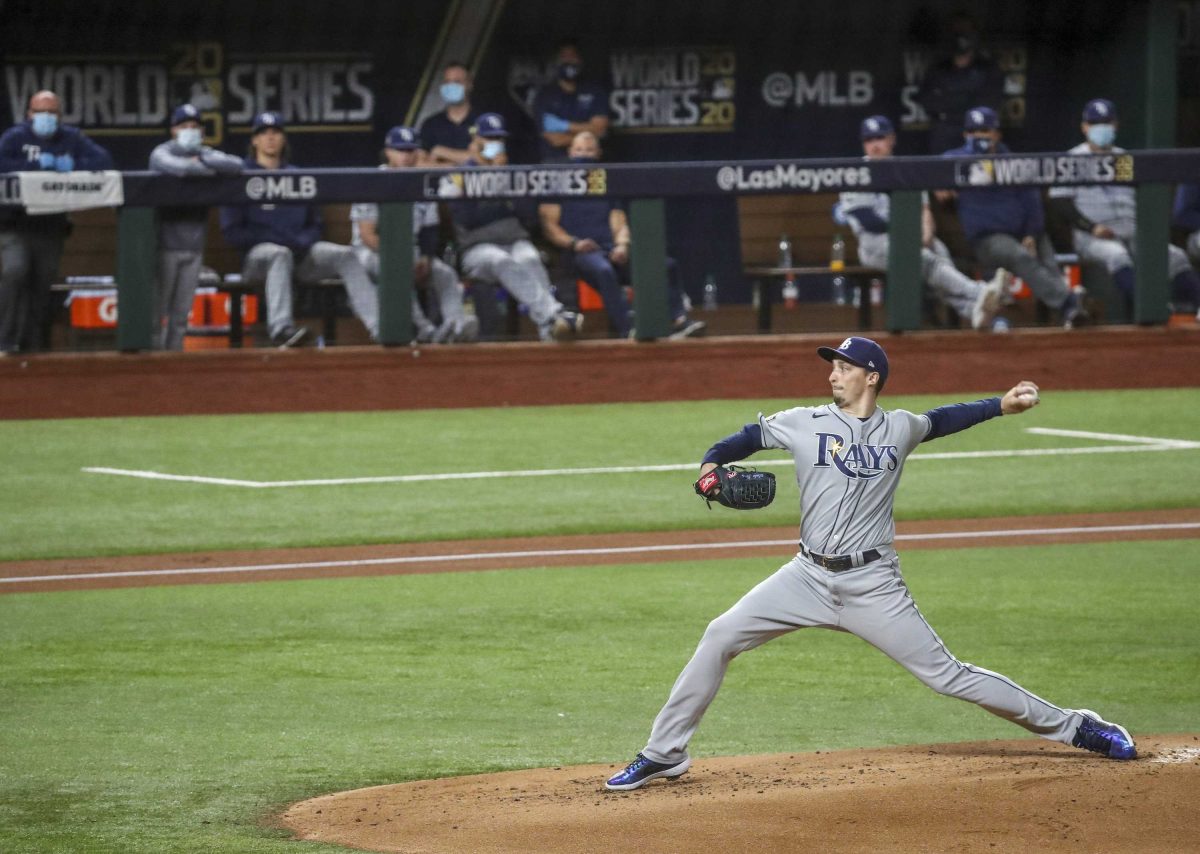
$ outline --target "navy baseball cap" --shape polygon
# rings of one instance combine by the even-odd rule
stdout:
[[[964,117],[964,130],[968,132],[974,131],[999,129],[999,118],[994,109],[984,106],[969,108]]]
[[[1082,117],[1084,122],[1091,124],[1108,124],[1117,120],[1117,112],[1115,104],[1109,100],[1100,98],[1089,101],[1084,108]]]
[[[880,115],[874,115],[863,120],[860,126],[860,139],[864,141],[871,139],[884,137],[895,133],[893,123],[886,116]]]
[[[414,150],[420,148],[419,137],[412,127],[404,126],[395,126],[388,131],[385,140],[385,147],[401,151]]]
[[[508,136],[503,117],[497,113],[484,113],[479,116],[471,131],[477,135],[485,138],[500,138]]]
[[[173,127],[188,121],[200,121],[200,112],[193,104],[185,104],[176,108],[171,115],[171,126]]]
[[[839,359],[880,374],[880,389],[887,379],[889,367],[887,357],[882,347],[872,339],[861,337],[848,337],[837,348],[821,347],[817,349],[818,356],[831,363],[835,359]]]
[[[258,114],[254,119],[252,125],[252,135],[269,128],[274,128],[282,132],[285,128],[284,122],[282,116],[277,112],[267,111]]]

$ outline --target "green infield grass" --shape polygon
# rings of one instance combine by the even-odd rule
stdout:
[[[712,516],[691,490],[698,460],[712,443],[757,417],[797,402],[766,400],[331,414],[133,418],[1,422],[0,560],[78,556],[706,527],[791,525],[796,521],[796,493],[783,452],[766,451],[749,460],[785,477],[775,505],[760,512]],[[1166,445],[1152,440],[1200,441],[1200,388],[1150,391],[1046,392],[1041,406],[1022,416],[1001,418],[923,446],[909,461],[896,512],[903,519],[1190,507],[1200,503],[1200,448]],[[156,480],[85,472],[87,466],[260,483],[339,479],[336,485],[253,486]],[[956,398],[884,397],[885,405],[921,411]],[[370,484],[361,478],[477,473],[469,478]],[[1141,437],[1116,439],[1027,432],[1029,428]],[[602,471],[522,478],[522,471],[583,468]],[[607,472],[609,467],[683,465],[675,471]]]
[[[4,852],[283,852],[302,849],[269,823],[286,804],[322,793],[421,778],[577,763],[625,763],[642,747],[651,721],[707,623],[778,564],[770,559],[737,560],[12,595],[0,597],[0,833]],[[1200,579],[1195,560],[1199,540],[907,552],[903,557],[907,580],[928,619],[959,658],[1006,674],[1053,702],[1093,708],[1138,734],[1195,731],[1200,703]],[[697,757],[1033,736],[970,705],[936,695],[860,640],[837,632],[797,632],[738,658],[691,747]]]

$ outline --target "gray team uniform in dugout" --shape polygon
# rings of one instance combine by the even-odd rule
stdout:
[[[1129,186],[1096,185],[1075,187],[1065,186],[1052,187],[1049,191],[1050,198],[1071,198],[1080,214],[1092,222],[1109,227],[1114,234],[1114,238],[1100,238],[1077,227],[1073,229],[1073,240],[1076,251],[1082,261],[1103,264],[1110,274],[1133,265],[1133,241],[1136,231],[1136,197],[1134,188]],[[1186,251],[1168,242],[1168,276],[1173,278],[1192,269]],[[1069,149],[1069,154],[1085,155],[1094,153],[1086,142]],[[1115,146],[1110,151],[1115,155],[1126,154],[1126,149]]]
[[[921,277],[935,295],[962,317],[969,319],[985,285],[964,275],[955,267],[948,249],[942,241],[935,237],[930,246],[921,248]],[[859,261],[865,266],[887,269],[890,241],[888,232],[874,232],[864,225],[856,211],[871,211],[884,225],[890,221],[890,197],[887,193],[845,192],[840,194],[840,203],[857,241]],[[927,195],[922,193],[922,205],[928,205]]]
[[[866,421],[847,415],[832,404],[816,407],[796,407],[759,419],[764,447],[788,450],[794,458],[802,518],[800,553],[711,622],[654,723],[644,755],[655,762],[675,764],[687,757],[687,746],[735,656],[798,628],[820,627],[850,632],[872,644],[938,693],[967,700],[1048,739],[1070,744],[1083,716],[1039,698],[1001,675],[955,659],[920,613],[902,578],[894,545],[893,499],[906,459],[931,431],[930,418],[905,411],[877,409]],[[808,555],[849,557],[849,568],[834,572]]]

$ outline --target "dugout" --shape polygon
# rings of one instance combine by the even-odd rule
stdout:
[[[142,169],[173,105],[186,99],[203,106],[210,142],[235,153],[245,149],[250,115],[263,108],[283,111],[302,166],[363,167],[374,164],[381,136],[393,123],[415,123],[440,106],[436,93],[438,69],[450,58],[462,59],[476,72],[475,104],[504,113],[519,132],[513,143],[517,160],[533,160],[534,130],[527,111],[533,91],[552,74],[548,56],[561,38],[577,37],[587,64],[585,76],[607,87],[614,120],[606,147],[614,161],[673,161],[855,156],[857,125],[863,116],[881,111],[897,120],[901,153],[924,153],[928,129],[914,97],[954,15],[967,10],[1006,74],[1004,134],[1017,151],[1063,151],[1077,141],[1079,106],[1101,94],[1118,102],[1123,115],[1119,142],[1129,148],[1191,146],[1200,138],[1200,3],[1145,0],[1115,6],[1094,0],[964,3],[911,0],[846,4],[680,2],[594,4],[529,0],[384,4],[270,0],[179,9],[144,0],[82,4],[44,0],[0,4],[7,122],[20,112],[28,93],[46,85],[63,95],[66,118],[112,149],[121,169]],[[666,202],[664,245],[681,263],[686,287],[696,303],[708,275],[716,279],[723,302],[750,303],[735,201],[706,197]],[[117,265],[90,247],[81,273],[112,273]],[[813,242],[828,241],[828,234],[792,234]],[[76,241],[70,242],[65,266],[74,268]],[[1152,205],[1166,206],[1169,186]]]

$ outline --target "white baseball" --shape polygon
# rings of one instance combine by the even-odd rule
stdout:
[[[1030,390],[1022,392],[1017,395],[1018,399],[1031,403],[1036,403],[1040,400],[1038,392]]]

